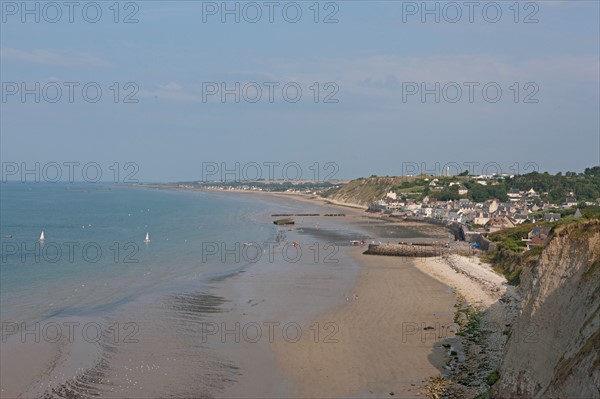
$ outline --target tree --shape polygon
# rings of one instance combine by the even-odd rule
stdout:
[[[454,185],[456,186],[449,187],[439,192],[434,195],[437,199],[441,201],[458,200],[460,197],[458,193],[458,186]]]
[[[600,177],[600,166],[595,166],[591,168],[587,168],[584,170],[584,174],[590,176],[595,176]]]
[[[561,203],[565,199],[565,195],[563,190],[561,189],[553,189],[548,192],[548,195],[550,202],[555,203]]]

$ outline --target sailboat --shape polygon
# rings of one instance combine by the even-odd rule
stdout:
[[[146,236],[144,240],[144,243],[149,243],[150,241],[148,232],[147,231]]]
[[[41,241],[45,241],[45,238],[44,233],[42,230],[39,240]]]

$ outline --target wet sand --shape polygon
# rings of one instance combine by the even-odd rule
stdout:
[[[220,393],[220,397],[387,397],[393,392],[396,397],[415,397],[426,380],[440,374],[445,361],[445,351],[440,344],[443,339],[453,335],[448,326],[452,324],[456,299],[453,289],[415,268],[412,259],[363,255],[364,247],[349,247],[349,240],[365,237],[377,240],[411,237],[410,231],[399,222],[392,223],[366,215],[364,211],[351,209],[345,218],[297,218],[297,223],[287,234],[289,240],[298,240],[304,249],[313,242],[338,244],[337,263],[315,262],[306,257],[296,263],[278,261],[265,265],[255,265],[245,273],[235,276],[224,288],[227,296],[235,299],[234,312],[218,318],[228,324],[240,321],[241,326],[268,321],[277,323],[273,341],[264,337],[254,344],[249,344],[242,334],[241,342],[233,343],[231,338],[222,340],[222,350],[242,364],[240,380]],[[295,196],[264,194],[266,202],[274,199],[297,202]],[[425,237],[419,225],[410,224],[417,238]],[[306,205],[323,205],[318,201],[301,198]],[[449,237],[449,233],[435,229],[438,238]],[[287,336],[282,332],[285,325],[290,326]],[[268,330],[263,326],[263,336]]]
[[[445,357],[444,350],[437,344],[450,333],[443,327],[452,324],[455,296],[451,289],[418,270],[409,262],[394,257],[368,257],[353,249],[351,254],[360,264],[360,275],[353,294],[347,298],[347,303],[321,316],[314,321],[320,326],[320,335],[317,340],[313,335],[305,337],[298,343],[291,343],[279,340],[275,346],[280,365],[295,383],[294,397],[383,397],[392,394],[398,397],[414,397],[425,379],[440,375]]]

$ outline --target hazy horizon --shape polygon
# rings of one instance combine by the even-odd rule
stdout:
[[[460,3],[422,2],[351,1],[311,3],[277,2],[270,7],[260,2],[179,2],[145,1],[114,4],[83,3],[73,8],[36,3],[2,2],[1,46],[2,86],[1,160],[33,167],[34,163],[98,163],[106,176],[116,161],[124,174],[123,164],[135,163],[139,180],[161,182],[200,179],[203,163],[228,164],[298,163],[304,178],[314,178],[316,161],[320,178],[334,171],[323,167],[330,162],[338,166],[334,178],[349,179],[367,175],[403,175],[402,163],[417,163],[426,171],[437,170],[436,164],[497,163],[504,173],[532,171],[578,171],[600,164],[599,85],[599,3],[586,1],[510,3],[485,2],[472,9]]]

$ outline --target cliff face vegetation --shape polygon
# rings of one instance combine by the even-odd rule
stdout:
[[[387,192],[393,187],[411,178],[409,177],[381,177],[371,176],[373,177],[356,179],[351,181],[342,187],[327,191],[324,196],[333,200],[350,204],[360,205],[365,207],[378,200],[384,197]]]
[[[520,275],[521,283],[519,288],[523,299],[519,316],[511,327],[500,371],[500,379],[494,387],[494,397],[505,398],[600,398],[600,220],[588,220],[555,228],[552,236],[533,267],[524,267]]]

